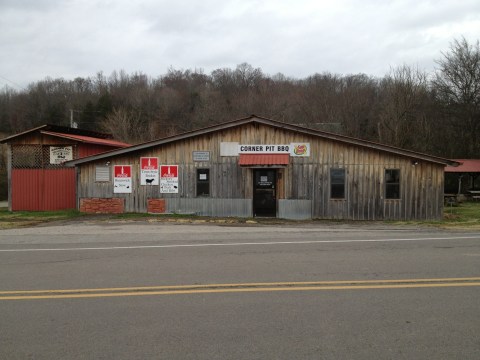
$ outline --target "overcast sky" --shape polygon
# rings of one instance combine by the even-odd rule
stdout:
[[[280,72],[287,76],[301,78],[317,73],[364,74],[383,77],[392,67],[404,64],[413,65],[430,72],[435,68],[434,60],[441,58],[441,52],[448,51],[451,42],[463,36],[472,44],[480,38],[480,0],[400,0],[396,1],[382,0],[275,0],[83,0],[0,0],[0,87],[8,86],[19,89],[16,84],[25,87],[30,83],[47,77],[68,79],[91,76],[102,70],[106,76],[115,70],[124,70],[129,73],[138,71],[154,77],[165,74],[170,66],[176,69],[203,69],[206,74],[217,68],[235,68],[238,64],[246,62],[270,75]]]

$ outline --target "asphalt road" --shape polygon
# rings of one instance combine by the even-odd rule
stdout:
[[[387,359],[479,359],[480,354],[480,234],[471,232],[448,232],[443,230],[372,225],[235,226],[119,223],[81,223],[0,231],[0,359]]]

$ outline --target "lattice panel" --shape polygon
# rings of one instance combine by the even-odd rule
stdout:
[[[22,169],[45,168],[59,168],[63,167],[63,163],[53,164],[51,162],[50,145],[12,145],[12,168]],[[66,145],[72,148],[73,155],[73,159],[77,158],[77,151],[76,146]],[[56,144],[55,147],[59,147]]]
[[[19,168],[17,169],[25,168],[43,168],[42,151],[42,145],[12,145],[12,168]]]

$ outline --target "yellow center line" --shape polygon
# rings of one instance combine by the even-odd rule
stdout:
[[[166,295],[185,294],[222,293],[261,292],[288,291],[340,290],[379,289],[420,288],[459,287],[467,287],[480,286],[480,277],[471,277],[469,278],[406,279],[386,280],[368,280],[360,281],[356,280],[346,281],[294,282],[250,283],[224,284],[188,285],[166,286],[134,287],[112,288],[82,289],[46,290],[4,291],[0,293],[0,300],[54,299],[81,298],[117,297],[130,296]]]

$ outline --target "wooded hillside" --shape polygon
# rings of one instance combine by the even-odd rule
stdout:
[[[71,117],[80,128],[100,130],[113,133],[117,139],[132,143],[136,143],[244,117],[253,114],[308,127],[330,131],[450,158],[480,158],[479,126],[480,120],[480,50],[478,41],[473,45],[462,39],[453,41],[450,48],[439,56],[437,73],[429,74],[407,65],[394,68],[382,78],[375,78],[364,74],[342,75],[327,73],[315,74],[303,79],[288,78],[281,74],[267,75],[260,69],[244,63],[233,69],[226,68],[214,70],[209,75],[200,70],[179,70],[172,68],[165,74],[154,78],[142,73],[127,74],[123,70],[107,76],[100,72],[92,77],[70,80],[49,78],[31,84],[22,91],[5,88],[0,93],[0,132],[11,134],[47,123],[69,126]]]

